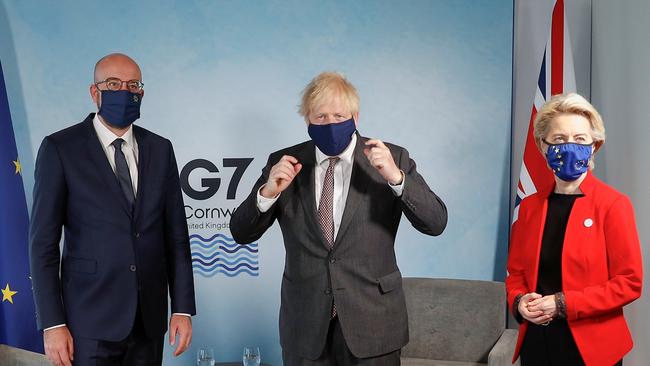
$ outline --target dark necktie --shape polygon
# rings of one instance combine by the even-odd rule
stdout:
[[[119,182],[121,188],[130,207],[133,208],[135,198],[134,196],[133,187],[128,165],[124,154],[121,149],[122,144],[126,141],[122,140],[124,139],[118,138],[111,144],[114,148],[115,152],[114,154],[116,170],[115,172]]]
[[[318,217],[320,226],[323,234],[327,242],[327,248],[331,251],[334,244],[334,233],[333,208],[334,180],[334,168],[339,159],[337,156],[333,158],[329,158],[329,163],[324,180],[318,208]],[[331,312],[331,317],[334,318],[337,313],[335,304],[333,302]]]

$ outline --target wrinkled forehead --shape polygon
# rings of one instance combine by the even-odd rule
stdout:
[[[349,102],[347,98],[341,93],[334,91],[325,91],[314,98],[311,110],[311,113],[342,113],[347,114],[351,112],[351,107]]]
[[[557,133],[570,135],[581,134],[587,134],[592,135],[593,128],[588,118],[580,114],[566,113],[558,115],[551,119],[547,131],[547,135]]]

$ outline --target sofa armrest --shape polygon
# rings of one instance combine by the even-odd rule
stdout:
[[[505,329],[501,336],[488,355],[488,366],[509,366],[513,365],[511,361],[514,353],[518,335],[518,331],[514,329]],[[520,364],[519,358],[514,365],[519,366]]]
[[[42,354],[32,352],[4,345],[0,345],[0,365],[5,366],[51,366],[46,357]]]

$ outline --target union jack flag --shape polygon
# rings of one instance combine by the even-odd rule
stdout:
[[[535,193],[539,188],[552,183],[553,179],[553,174],[548,168],[545,160],[538,150],[533,136],[533,122],[537,113],[548,99],[553,95],[571,92],[575,92],[575,78],[570,39],[568,33],[566,19],[564,11],[564,0],[557,0],[554,4],[549,35],[541,62],[539,76],[530,118],[517,190],[513,215],[513,223],[517,220],[520,201],[526,197]]]

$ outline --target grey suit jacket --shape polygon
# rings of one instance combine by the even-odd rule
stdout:
[[[403,212],[417,230],[429,235],[439,235],[446,226],[447,214],[445,205],[430,189],[422,177],[417,173],[415,163],[404,148],[387,143],[395,161],[405,173],[406,179],[402,196],[396,197],[389,185],[369,163],[363,152],[364,144],[367,139],[359,136],[355,150],[349,191],[341,223],[333,249],[329,251],[317,220],[314,186],[315,150],[313,142],[309,141],[272,153],[251,193],[235,212],[230,221],[231,232],[236,241],[243,244],[258,240],[277,218],[283,234],[286,256],[281,292],[280,338],[283,349],[309,359],[317,359],[324,349],[330,318],[331,307],[334,300],[343,333],[349,348],[356,357],[365,358],[387,353],[402,348],[408,341],[408,321],[399,268],[397,264],[394,249],[395,236]],[[303,165],[302,170],[269,211],[261,213],[257,207],[257,191],[267,180],[271,168],[284,155],[295,156]]]

